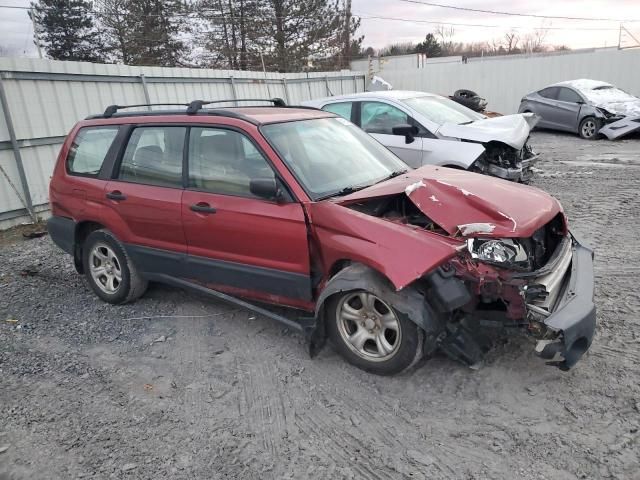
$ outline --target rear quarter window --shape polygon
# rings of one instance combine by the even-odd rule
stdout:
[[[334,103],[326,105],[321,109],[329,112],[334,113],[348,120],[351,120],[353,102],[342,102],[340,103]]]
[[[119,127],[86,127],[79,130],[71,145],[69,153],[66,160],[67,172],[71,174],[90,176],[97,176],[101,168],[107,154],[118,132]]]
[[[545,98],[552,99],[556,99],[558,92],[559,88],[557,87],[548,87],[538,92],[539,95]]]

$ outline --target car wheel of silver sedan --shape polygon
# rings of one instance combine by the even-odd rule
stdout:
[[[592,117],[587,117],[581,121],[579,128],[579,133],[582,138],[587,139],[594,139],[597,137],[600,127],[600,122],[596,118]]]
[[[390,375],[402,372],[415,364],[422,356],[423,331],[405,314],[396,308],[384,295],[384,290],[376,291],[354,290],[332,296],[325,306],[325,317],[328,334],[337,351],[351,363],[369,372],[384,375]]]

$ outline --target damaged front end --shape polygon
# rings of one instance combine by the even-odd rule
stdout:
[[[640,116],[628,116],[628,117],[612,114],[602,109],[598,109],[604,114],[604,125],[600,128],[599,133],[605,135],[610,140],[614,140],[627,135],[633,132],[640,131]]]
[[[565,371],[575,365],[591,344],[595,330],[596,319],[593,298],[593,270],[592,251],[577,241],[573,235],[562,230],[562,216],[561,215],[526,239],[473,239],[468,241],[468,251],[450,262],[451,267],[472,292],[474,300],[457,312],[457,329],[449,328],[450,334],[443,339],[443,350],[453,356],[470,364],[477,363],[481,359],[485,338],[482,327],[521,329],[537,340],[536,353],[553,365]]]
[[[489,175],[512,181],[525,183],[529,181],[533,174],[533,165],[539,160],[539,154],[535,153],[530,146],[526,143],[519,150],[500,142],[490,142],[484,145],[485,151],[472,166],[472,170]]]
[[[563,370],[572,367],[590,346],[595,331],[595,308],[593,302],[593,267],[591,251],[579,243],[569,231],[560,204],[550,196],[537,189],[446,168],[427,166],[404,175],[343,197],[335,206],[349,213],[348,229],[360,238],[363,234],[362,222],[377,226],[375,249],[368,245],[362,246],[398,292],[409,286],[419,289],[434,315],[431,319],[412,319],[419,325],[429,323],[424,344],[426,354],[439,349],[451,357],[471,366],[479,364],[492,343],[491,330],[524,332],[538,340],[537,354]],[[324,218],[315,214],[316,226],[323,226]],[[360,245],[354,238],[340,247]],[[326,222],[335,230],[335,219]]]

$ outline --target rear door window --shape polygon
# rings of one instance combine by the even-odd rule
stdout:
[[[79,130],[71,146],[67,159],[67,171],[72,174],[87,176],[97,176],[101,168],[105,158],[118,132],[119,127],[86,127]]]
[[[545,98],[552,99],[556,99],[559,88],[557,87],[548,87],[538,92],[539,95]]]
[[[343,102],[339,103],[332,103],[324,106],[322,109],[329,112],[334,113],[350,121],[351,121],[352,116],[353,102]]]
[[[388,104],[380,102],[362,102],[361,111],[361,128],[368,133],[381,134],[387,134],[392,135],[392,128],[400,124],[405,124],[409,123],[409,116],[398,108]]]
[[[572,90],[568,88],[563,87],[559,89],[557,100],[567,102],[573,103],[577,103],[582,101],[582,99],[577,93]]]
[[[167,187],[182,187],[182,169],[184,145],[185,141],[186,127],[164,126],[154,126],[150,127],[138,127],[134,129],[130,137],[122,160],[118,178],[124,181]]]

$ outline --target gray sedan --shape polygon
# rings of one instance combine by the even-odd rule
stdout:
[[[541,117],[537,127],[560,130],[577,133],[584,139],[595,139],[601,134],[612,140],[640,129],[640,99],[605,82],[595,80],[581,79],[558,83],[527,95],[521,101],[519,113],[532,112]]]

